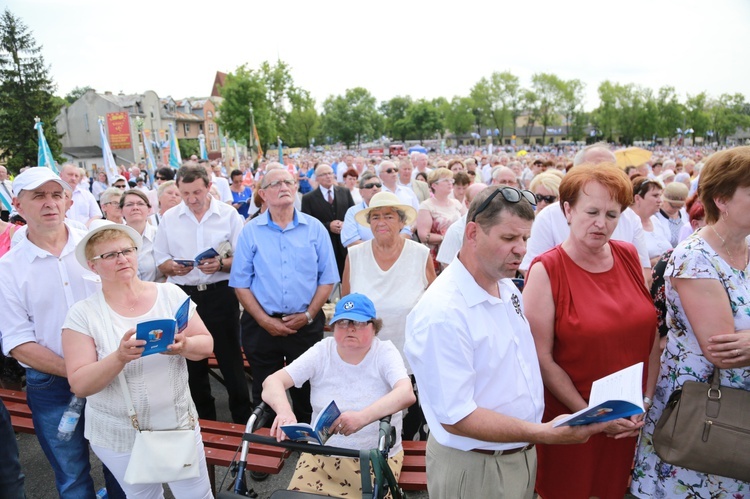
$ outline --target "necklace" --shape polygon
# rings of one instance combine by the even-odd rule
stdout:
[[[711,228],[715,234],[722,242],[722,246],[726,252],[729,257],[730,263],[732,262],[737,263],[733,256],[727,247],[725,239],[718,233],[713,225],[711,225]],[[747,249],[745,249],[745,254],[744,259],[741,264],[739,268],[743,270],[746,266],[748,257],[747,253]]]

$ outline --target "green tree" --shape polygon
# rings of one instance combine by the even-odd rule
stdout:
[[[674,87],[666,86],[659,89],[656,102],[658,114],[658,125],[657,132],[660,137],[669,139],[670,146],[672,139],[676,136],[678,128],[684,127],[684,107],[679,101]]]
[[[580,127],[575,127],[576,123],[580,123],[578,116],[583,113],[583,104],[585,84],[577,79],[561,81],[561,96],[560,107],[565,117],[566,125],[566,132],[570,140],[580,140],[583,135],[583,129]]]
[[[54,95],[55,86],[48,74],[41,51],[26,25],[6,8],[0,20],[0,122],[0,160],[5,160],[12,171],[16,171],[23,166],[36,165],[38,151],[37,134],[34,128],[34,119],[37,115],[44,124],[45,136],[53,154],[59,160],[62,147],[55,127],[54,120],[60,110]]]
[[[395,138],[403,142],[411,132],[410,124],[406,118],[406,114],[407,108],[414,102],[410,96],[396,96],[388,101],[382,102],[379,109],[384,118],[384,129],[385,133],[388,137]]]
[[[431,102],[424,99],[420,99],[412,104],[407,110],[406,117],[411,122],[416,138],[422,143],[424,139],[434,137],[436,132],[442,132],[444,127],[438,108]]]
[[[455,96],[450,103],[450,110],[446,113],[445,122],[446,128],[452,132],[456,136],[462,135],[471,131],[474,124],[475,118],[472,112],[472,98]]]
[[[614,135],[618,119],[616,107],[617,107],[617,93],[616,84],[606,80],[598,86],[598,92],[600,104],[593,114],[592,119],[594,125],[600,135],[610,142],[614,141]]]
[[[79,87],[77,86],[67,94],[64,98],[68,105],[72,104],[85,94],[88,90],[95,90],[89,86]]]
[[[292,140],[290,132],[287,128],[287,121],[291,110],[293,106],[292,100],[296,98],[299,99],[300,93],[295,85],[291,72],[290,66],[279,59],[274,66],[267,61],[262,62],[259,69],[260,75],[266,87],[266,97],[274,124],[274,127],[281,136],[285,143],[292,145]],[[298,108],[301,103],[298,99]]]
[[[291,98],[292,108],[290,112],[287,116],[286,131],[286,136],[290,145],[294,146],[307,147],[311,145],[311,140],[320,133],[320,117],[315,107],[315,101],[310,96],[308,91],[297,89]]]
[[[331,96],[324,101],[323,128],[324,133],[335,140],[343,142],[348,147],[355,142],[359,145],[364,139],[377,137],[382,129],[382,119],[376,108],[376,100],[369,91],[361,87],[346,89],[344,96]]]
[[[711,103],[709,114],[714,135],[714,141],[721,143],[726,143],[729,136],[737,132],[737,128],[750,126],[750,120],[748,116],[745,112],[746,105],[744,95],[737,93],[733,95],[725,93]]]
[[[246,141],[250,138],[250,109],[252,105],[255,122],[261,144],[267,149],[268,144],[276,144],[277,130],[272,114],[267,96],[267,88],[260,73],[249,69],[243,64],[233,72],[228,74],[221,92],[223,100],[218,113],[217,122],[224,132],[235,139]]]
[[[190,158],[191,155],[196,155],[197,157],[200,153],[200,148],[199,139],[195,138],[186,138],[178,140],[178,145],[180,152],[181,158]]]
[[[523,107],[526,111],[527,115],[526,130],[527,141],[530,136],[531,131],[539,119],[540,115],[540,100],[538,94],[534,91],[526,88],[523,92],[523,99],[522,101]]]
[[[532,88],[538,98],[538,119],[542,127],[542,144],[546,139],[546,132],[548,127],[559,123],[559,111],[562,101],[562,92],[563,86],[562,82],[556,75],[549,73],[537,73],[532,76]]]
[[[499,130],[501,143],[504,136],[504,127],[514,120],[513,110],[517,109],[521,96],[521,89],[518,77],[506,70],[505,72],[494,72],[489,79],[483,77],[471,90],[470,95],[474,101],[481,117],[481,124],[490,128]]]
[[[706,132],[709,128],[711,123],[708,111],[708,97],[705,91],[692,96],[688,94],[685,104],[686,111],[685,116],[686,123],[688,127],[693,129],[693,145],[695,142],[695,137],[705,137]]]

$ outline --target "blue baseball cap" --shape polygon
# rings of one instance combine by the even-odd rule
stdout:
[[[336,305],[334,315],[329,324],[334,324],[340,320],[347,319],[361,322],[365,322],[376,318],[376,313],[374,305],[368,297],[362,294],[356,293],[352,293],[341,298]]]

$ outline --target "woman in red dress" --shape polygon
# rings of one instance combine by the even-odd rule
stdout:
[[[587,407],[592,381],[640,362],[645,364],[643,388],[647,406],[653,394],[659,359],[655,308],[643,281],[641,265],[635,247],[628,243],[610,240],[622,211],[633,202],[632,183],[616,165],[577,165],[563,180],[560,186],[560,203],[570,228],[570,234],[562,244],[541,255],[532,262],[524,291],[525,314],[529,321],[535,341],[545,387],[545,422],[563,414],[572,413]],[[641,415],[612,421],[604,433],[592,436],[586,444],[561,446],[539,445],[536,490],[543,499],[610,498],[621,499],[625,495],[639,429],[643,424]]]

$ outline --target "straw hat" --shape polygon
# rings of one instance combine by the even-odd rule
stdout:
[[[413,207],[402,203],[400,199],[394,194],[390,192],[381,192],[374,195],[370,200],[369,207],[359,212],[355,215],[355,219],[361,226],[370,227],[367,218],[368,214],[374,209],[378,208],[389,207],[402,210],[406,215],[405,225],[410,226],[416,218],[417,214]]]

